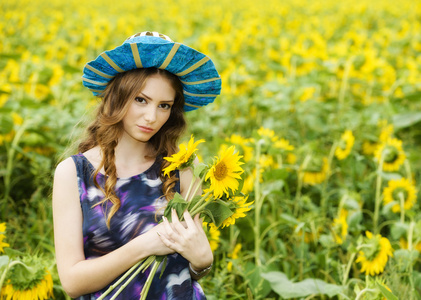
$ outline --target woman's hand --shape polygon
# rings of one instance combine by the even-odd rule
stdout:
[[[184,215],[185,222],[180,222],[180,221],[174,209],[172,211],[172,224],[165,218],[163,218],[164,231],[156,231],[158,232],[162,242],[169,248],[180,254],[191,263],[191,267],[198,272],[210,266],[213,262],[213,254],[211,250],[209,242],[202,226],[202,221],[197,214],[193,220],[189,212],[185,211],[183,215]]]

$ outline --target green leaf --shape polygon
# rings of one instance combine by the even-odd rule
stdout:
[[[199,164],[194,165],[193,169],[193,173],[196,178],[200,178],[201,177],[201,173],[207,168],[207,165],[203,163],[199,163]]]
[[[171,214],[171,210],[173,207],[176,211],[179,218],[182,218],[182,216],[184,212],[187,208],[188,204],[184,199],[179,193],[175,193],[174,198],[170,201],[169,202],[164,212],[164,216],[171,222],[172,221]]]
[[[383,295],[384,296],[385,296],[387,300],[398,300],[398,299],[393,293],[386,289],[384,285],[378,282],[376,282],[377,287],[379,288]]]
[[[250,262],[249,261],[246,265],[246,275],[245,273],[248,283],[248,284],[253,292],[254,295],[258,295],[263,298],[267,296],[270,292],[271,291],[271,287],[268,281],[264,280],[261,275],[262,275],[263,269],[262,267],[258,267],[254,264]]]
[[[206,206],[206,211],[212,215],[214,224],[218,227],[220,227],[224,221],[228,218],[233,215],[233,213],[225,204],[221,203],[218,201],[214,201]]]
[[[273,290],[285,299],[289,299],[299,297],[305,297],[311,295],[326,295],[330,297],[336,296],[342,292],[342,287],[337,285],[327,283],[319,279],[310,278],[304,280],[300,282],[295,283],[289,280],[285,274],[281,272],[269,272],[267,273],[263,273],[262,277],[269,281]]]
[[[7,255],[3,255],[1,256],[0,257],[0,269],[8,265],[10,259],[9,258]]]
[[[421,122],[421,112],[408,112],[410,113],[406,113],[394,115],[392,121],[395,128],[398,129],[409,127]]]

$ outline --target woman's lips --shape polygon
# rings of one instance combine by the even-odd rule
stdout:
[[[146,132],[148,133],[153,132],[153,128],[148,127],[144,126],[138,126],[138,127],[141,131]]]

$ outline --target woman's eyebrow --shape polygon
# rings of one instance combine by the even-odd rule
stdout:
[[[153,100],[153,99],[144,93],[142,92],[139,93],[144,97],[149,100]],[[166,102],[170,103],[174,102],[174,99],[170,99],[172,100],[160,100],[160,102],[164,102],[168,103]]]

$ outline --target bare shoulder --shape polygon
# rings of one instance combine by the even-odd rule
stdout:
[[[76,167],[74,162],[72,158],[70,157],[68,157],[68,158],[62,161],[58,164],[56,168],[54,177],[57,179],[58,178],[68,178],[74,176],[76,173]]]

